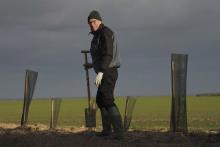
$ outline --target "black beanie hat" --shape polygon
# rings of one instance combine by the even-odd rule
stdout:
[[[102,19],[98,11],[94,10],[92,11],[91,11],[88,17],[88,22],[89,24],[89,20],[92,19],[96,19],[102,21]]]

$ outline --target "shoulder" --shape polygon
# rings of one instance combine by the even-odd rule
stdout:
[[[104,25],[103,24],[103,29],[102,27],[101,33],[103,36],[112,37],[113,33],[114,34],[112,30],[108,27]]]

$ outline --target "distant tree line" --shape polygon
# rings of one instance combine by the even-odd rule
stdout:
[[[196,94],[196,96],[220,96],[220,93],[202,93],[200,94]]]

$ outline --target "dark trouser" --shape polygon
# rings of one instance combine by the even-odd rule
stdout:
[[[111,134],[112,130],[111,125],[112,125],[114,131],[114,135],[113,138],[118,139],[124,138],[123,137],[123,128],[121,115],[118,108],[114,102],[114,90],[115,86],[118,76],[117,68],[111,68],[104,72],[102,82],[101,80],[101,84],[98,88],[98,89],[96,97],[96,102],[101,111],[102,123],[103,129],[100,136],[107,136]]]
[[[102,78],[101,84],[98,88],[97,94],[96,97],[96,102],[99,108],[103,108],[103,107],[107,109],[110,107],[115,106],[114,99],[114,90],[116,82],[118,77],[118,73],[117,68],[110,68],[106,70],[103,75],[103,80]]]

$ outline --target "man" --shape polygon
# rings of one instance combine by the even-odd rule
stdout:
[[[111,30],[102,23],[102,19],[98,11],[93,10],[88,17],[88,23],[91,31],[90,33],[94,36],[91,42],[91,46],[90,51],[92,59],[92,64],[84,64],[85,68],[91,68],[93,67],[97,75],[95,81],[95,83],[98,88],[96,98],[96,102],[99,108],[101,113],[102,123],[103,130],[96,135],[99,136],[110,136],[116,139],[123,139],[123,128],[121,115],[118,108],[114,102],[114,90],[117,78],[118,78],[118,73],[117,69],[120,65],[119,59],[119,55],[114,34]],[[113,134],[112,131],[112,126],[113,128]]]

